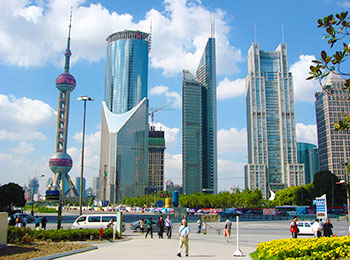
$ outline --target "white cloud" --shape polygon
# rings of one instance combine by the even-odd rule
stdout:
[[[174,91],[169,91],[169,87],[165,86],[155,86],[150,90],[150,94],[153,95],[165,95],[167,99],[167,102],[171,104],[171,107],[175,109],[177,108],[181,108],[182,106],[182,99],[180,94]]]
[[[218,154],[228,154],[226,153],[235,154],[247,154],[247,133],[245,128],[240,130],[239,130],[235,128],[230,128],[232,129],[222,129],[218,130]]]
[[[148,32],[152,18],[152,50],[150,54],[150,63],[152,67],[161,69],[165,75],[180,73],[183,68],[194,70],[198,64],[206,42],[210,34],[210,11],[199,2],[180,0],[163,0],[163,10],[150,9],[146,14],[144,18],[135,22],[132,15],[127,13],[121,14],[111,12],[99,3],[87,5],[84,0],[53,0],[43,1],[15,0],[1,0],[0,8],[1,25],[0,30],[0,57],[3,63],[24,67],[35,66],[43,66],[48,63],[62,63],[68,28],[68,19],[71,5],[73,8],[72,37],[71,48],[73,53],[72,61],[85,60],[92,62],[96,62],[104,58],[106,45],[105,38],[112,33],[126,29],[136,29]],[[239,71],[237,64],[242,61],[241,51],[229,43],[228,38],[230,28],[225,21],[225,12],[217,8],[214,12],[216,26],[217,52],[217,73],[231,74]]]
[[[0,140],[12,140],[10,141],[19,140],[45,140],[46,138],[46,136],[40,132],[31,132],[27,131],[19,132],[12,132],[4,130],[0,130]]]
[[[244,188],[244,165],[247,163],[240,162],[236,162],[228,160],[218,159],[218,187],[219,191],[230,191],[231,187],[235,186],[239,186],[240,188]]]
[[[339,6],[347,8],[350,8],[350,1],[338,1],[337,4]]]
[[[320,86],[318,81],[314,80],[306,80],[306,78],[310,76],[309,74],[309,68],[312,64],[312,60],[316,60],[315,56],[307,55],[300,55],[299,60],[290,67],[290,71],[292,72],[294,89],[295,101],[315,102],[315,98],[314,95],[316,91],[320,90]]]
[[[17,166],[23,163],[24,161],[23,157],[13,156],[15,155],[9,154],[0,153],[0,164],[4,166]],[[4,175],[4,171],[2,169],[0,176],[1,176],[10,176],[6,174]],[[2,181],[1,181],[2,183],[4,182]]]
[[[165,153],[165,175],[164,179],[166,180],[171,179],[174,183],[183,185],[182,184],[182,155],[180,154],[170,154],[166,152]]]
[[[166,145],[173,143],[175,143],[179,141],[178,138],[178,134],[180,130],[179,128],[171,128],[161,123],[157,122],[153,124],[155,126],[156,130],[160,129],[164,131],[165,133],[165,137]]]
[[[217,98],[218,100],[222,100],[230,98],[234,98],[243,95],[245,92],[245,79],[240,78],[233,81],[231,81],[226,77],[221,81],[219,83],[217,89]]]
[[[22,141],[19,144],[19,146],[11,149],[10,151],[14,153],[21,154],[25,154],[32,153],[36,150],[35,149],[33,144]]]
[[[20,128],[28,129],[28,127],[33,127],[42,126],[53,121],[56,116],[55,110],[45,103],[39,100],[34,100],[26,97],[18,98],[12,95],[8,96],[0,94],[0,126],[6,126],[7,130],[13,128],[17,130]]]
[[[317,129],[316,125],[306,125],[302,123],[297,123],[296,126],[296,131],[297,141],[299,142],[303,142],[310,143],[316,145],[318,145],[317,136]]]

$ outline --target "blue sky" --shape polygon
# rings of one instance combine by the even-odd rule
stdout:
[[[101,105],[104,96],[106,37],[114,32],[126,29],[135,29],[148,32],[152,21],[152,49],[150,54],[148,95],[151,108],[157,108],[166,104],[168,108],[154,114],[156,126],[165,130],[167,139],[165,179],[171,179],[176,183],[181,183],[181,69],[188,69],[194,72],[201,56],[207,39],[210,35],[210,13],[214,13],[216,29],[217,58],[218,164],[219,190],[229,190],[232,185],[243,187],[243,167],[247,160],[245,94],[245,79],[247,72],[247,52],[255,37],[262,50],[275,50],[282,41],[282,23],[284,30],[284,40],[288,47],[288,64],[294,78],[297,140],[317,144],[315,121],[314,92],[320,89],[317,82],[305,81],[311,60],[327,47],[326,41],[322,39],[323,31],[317,28],[317,19],[323,16],[349,9],[350,1],[323,0],[291,1],[228,0],[214,1],[157,0],[107,1],[63,0],[1,0],[0,6],[0,184],[15,182],[22,185],[27,183],[29,177],[45,174],[40,183],[42,192],[48,177],[53,176],[48,167],[49,157],[54,153],[58,91],[55,86],[55,79],[63,70],[64,51],[67,37],[70,7],[73,6],[72,39],[71,43],[72,57],[71,72],[77,80],[77,85],[71,96],[69,125],[68,152],[74,160],[74,168],[69,172],[73,180],[80,174],[80,156],[83,104],[75,99],[82,95],[89,95],[96,100],[87,104],[87,113],[85,158],[87,186],[91,186],[93,177],[98,175],[99,164]]]

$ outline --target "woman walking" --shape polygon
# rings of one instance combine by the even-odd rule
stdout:
[[[158,219],[158,234],[159,238],[163,238],[164,226],[164,221],[162,216],[161,215]]]

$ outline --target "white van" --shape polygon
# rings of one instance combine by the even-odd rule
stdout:
[[[111,220],[112,219],[116,226],[117,222],[117,215],[115,214],[92,214],[90,215],[82,215],[77,218],[73,223],[72,225],[72,229],[99,229],[101,228],[106,229],[108,224]]]

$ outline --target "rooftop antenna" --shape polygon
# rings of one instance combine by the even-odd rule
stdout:
[[[70,48],[70,43],[71,37],[70,39],[71,31],[72,16],[72,12],[73,6],[71,6],[70,17],[69,25],[69,29],[67,41],[67,46],[64,56],[65,54],[65,64],[64,71],[65,73],[69,73],[69,66],[71,53]]]
[[[152,19],[151,17],[150,24],[150,31],[148,39],[148,51],[150,54],[151,49],[151,45],[152,31]]]
[[[256,23],[254,23],[254,43],[258,42],[257,41],[256,36]]]
[[[281,24],[282,38],[282,44],[284,44],[284,31],[283,24]]]
[[[211,25],[211,38],[215,38],[215,21],[213,13],[210,13]]]

